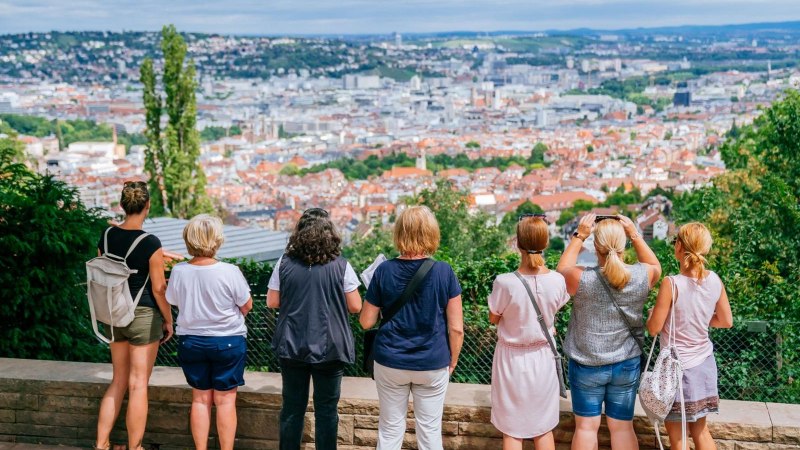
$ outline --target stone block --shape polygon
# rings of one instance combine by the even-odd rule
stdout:
[[[450,436],[444,437],[443,444],[444,449],[449,450],[473,450],[496,449],[502,448],[502,439],[476,436],[466,436],[461,435],[457,436]]]
[[[717,446],[717,450],[735,450],[736,445],[735,441],[725,440],[720,440],[716,439],[715,442]]]
[[[472,436],[494,438],[502,438],[503,434],[494,427],[494,425],[485,423],[480,423],[460,422],[458,435],[468,436]]]
[[[772,424],[766,403],[725,400],[720,406],[721,415],[709,415],[707,422],[712,436],[724,437],[724,439],[746,442],[772,442]]]
[[[97,424],[97,416],[94,414],[90,415],[88,414],[51,412],[39,411],[31,411],[19,410],[16,414],[16,422],[22,424],[27,424],[72,427],[91,427]]]
[[[77,438],[76,428],[72,427],[42,425],[15,423],[11,424],[7,423],[0,423],[0,434],[7,434],[14,435],[18,437],[25,436],[47,437],[73,439]]]
[[[356,415],[379,416],[379,406],[377,401],[373,400],[352,399],[342,398],[339,403],[339,414]]]
[[[453,436],[459,434],[459,423],[455,422],[443,421],[442,424],[442,434],[445,436]]]
[[[767,403],[767,407],[773,427],[773,442],[779,444],[793,444],[800,448],[800,405],[789,404]]]
[[[443,420],[459,422],[486,423],[490,423],[491,409],[487,407],[450,406],[445,405],[443,416]]]
[[[244,408],[237,410],[238,418],[237,436],[243,438],[270,440],[278,441],[279,433],[279,412],[274,410],[265,410],[254,408]]]
[[[356,428],[354,431],[354,445],[371,447],[374,448],[377,446],[377,429],[362,429]]]
[[[244,450],[279,450],[279,441],[274,440],[248,439],[236,438],[234,448]]]
[[[190,404],[167,404],[161,403],[155,404],[151,404],[148,411],[147,426],[146,430],[157,433],[186,433],[190,425],[189,419],[190,409]]]
[[[354,416],[348,415],[341,415],[339,419],[338,432],[338,444],[354,444],[354,435],[355,423]]]
[[[0,409],[0,423],[14,423],[15,421],[15,412],[14,410],[6,409]]]
[[[59,450],[66,450],[64,446],[83,448],[91,448],[96,443],[90,442],[84,439],[51,437],[33,436],[18,436],[16,442],[20,444],[31,444],[46,445],[59,446]],[[16,446],[12,449],[16,450],[20,449],[20,447]]]
[[[39,397],[39,410],[47,412],[64,412],[73,413],[98,414],[101,397],[84,397],[62,396],[47,396],[43,395]]]
[[[17,410],[21,409],[26,410],[38,410],[38,396],[33,394],[28,394],[11,391],[0,392],[0,408],[5,409],[12,409]]]
[[[356,429],[369,429],[378,430],[379,420],[378,416],[366,415],[354,415],[354,425]]]

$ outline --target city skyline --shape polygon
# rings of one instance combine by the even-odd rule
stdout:
[[[403,2],[348,0],[337,2],[314,0],[301,3],[279,0],[266,5],[252,0],[235,0],[223,3],[219,2],[183,0],[168,2],[120,0],[109,2],[98,0],[77,0],[64,4],[51,0],[0,0],[0,33],[101,30],[116,31],[157,31],[164,23],[174,23],[181,31],[230,34],[279,35],[328,35],[448,32],[463,31],[485,32],[506,30],[525,31],[570,30],[585,28],[613,30],[631,28],[650,28],[695,25],[732,25],[746,23],[784,22],[800,18],[800,2],[785,0],[756,1],[750,0],[659,1],[603,0],[565,0],[555,5],[551,2],[508,0],[486,4],[475,1],[440,0],[435,3],[415,0]]]

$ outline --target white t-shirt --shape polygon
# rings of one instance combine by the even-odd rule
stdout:
[[[350,263],[347,262],[344,278],[344,292],[349,293],[357,289],[361,284],[356,273]],[[280,291],[280,287],[279,270],[282,258],[282,256],[275,264],[273,271],[268,283],[268,289],[276,291]]]
[[[245,305],[250,297],[250,286],[237,266],[223,262],[217,262],[211,265],[201,266],[183,262],[174,266],[171,272],[166,293],[166,298],[169,304],[177,306],[179,310],[176,335],[215,336],[232,336],[239,335],[246,336],[247,332],[244,317],[238,307]]]

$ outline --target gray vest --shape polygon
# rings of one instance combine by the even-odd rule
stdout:
[[[280,288],[280,306],[276,330],[272,340],[272,347],[279,358],[301,361],[313,364],[332,361],[341,361],[352,364],[355,359],[354,339],[351,331],[344,290],[344,279],[347,262],[342,256],[324,265],[308,265],[284,255],[279,266]]]
[[[573,302],[564,349],[569,358],[582,365],[597,366],[617,363],[642,355],[639,346],[631,335],[625,322],[609,297],[599,278],[603,276],[598,267],[584,269]],[[630,282],[622,289],[618,291],[611,287],[617,301],[628,321],[641,336],[643,325],[643,307],[650,291],[647,267],[641,264],[628,266],[631,274]]]

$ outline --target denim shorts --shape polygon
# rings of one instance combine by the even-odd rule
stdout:
[[[185,335],[179,336],[178,353],[178,359],[188,384],[195,389],[226,391],[244,385],[244,371],[246,359],[246,340],[244,336],[200,336]]]
[[[606,416],[618,420],[633,420],[634,408],[640,376],[640,356],[617,363],[599,366],[585,366],[569,360],[569,380],[571,391],[573,411],[576,416],[587,417],[593,417],[601,415],[604,402]]]

